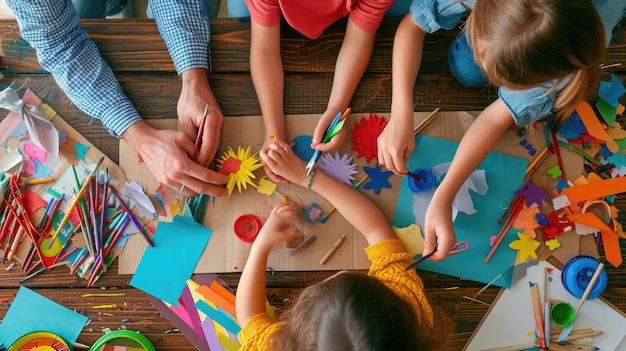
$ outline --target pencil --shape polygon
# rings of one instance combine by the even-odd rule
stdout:
[[[542,313],[542,308],[540,302],[540,298],[537,283],[531,283],[530,289],[532,308],[534,314],[535,320],[535,326],[538,334],[539,348],[544,349],[546,348],[546,344],[544,326],[544,321]]]
[[[543,158],[547,153],[549,149],[547,148],[549,147],[544,147],[535,157],[529,164],[527,167],[526,172],[527,175]]]
[[[438,116],[438,113],[440,109],[439,107],[433,111],[423,120],[414,128],[414,135],[416,135],[419,133]]]
[[[104,157],[101,157],[93,171],[90,173],[72,202],[68,208],[67,208],[65,216],[62,219],[54,233],[51,237],[48,243],[48,249],[50,249],[62,230],[65,225],[69,220],[75,207],[80,201],[85,191],[93,179],[95,173],[98,169],[104,160]]]
[[[40,178],[30,179],[26,181],[26,185],[33,185],[42,184],[54,181],[56,179],[53,177],[47,177],[43,178]]]
[[[328,251],[320,261],[320,265],[324,265],[344,241],[346,237],[346,234],[343,234],[334,244]]]
[[[153,248],[154,244],[150,238],[145,232],[142,225],[141,225],[127,206],[115,188],[109,184],[109,188],[110,188],[112,194],[117,198],[120,203],[120,204],[123,209],[128,215],[130,219],[138,230],[139,230],[139,232],[144,238],[148,244]]]
[[[201,145],[204,132],[204,129],[208,112],[208,103],[205,107],[203,114],[203,117],[200,124],[198,128],[198,130],[194,144],[194,148],[193,161],[197,161],[198,155],[199,157],[199,152]],[[185,190],[185,186],[183,183],[180,190],[179,196],[183,196],[184,190]],[[181,212],[180,209],[179,207],[179,212]],[[186,198],[182,200],[186,200]]]
[[[505,222],[500,231],[496,239],[496,240],[484,262],[485,264],[488,263],[491,258],[500,244],[513,223],[514,220],[519,213],[524,207],[524,202],[520,201],[513,209],[510,215]]]
[[[290,252],[290,256],[294,256],[300,253],[310,246],[316,239],[316,236],[313,235],[298,247],[292,251]]]

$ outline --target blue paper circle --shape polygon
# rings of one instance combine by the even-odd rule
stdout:
[[[312,140],[312,135],[301,135],[293,139],[294,146],[292,148],[295,154],[303,160],[307,162],[311,159],[315,151],[310,147]]]

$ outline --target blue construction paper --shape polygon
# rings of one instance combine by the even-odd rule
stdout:
[[[611,74],[611,82],[601,81],[599,85],[598,96],[613,107],[618,107],[619,103],[618,99],[626,92],[626,89],[621,81],[615,74]]]
[[[214,308],[208,305],[205,301],[201,300],[196,302],[195,307],[200,311],[207,315],[207,319],[208,317],[232,333],[237,334],[241,331],[241,327],[236,323],[228,313],[218,307]]]
[[[19,338],[26,334],[37,331],[44,331],[51,332],[60,336],[66,342],[71,345],[76,341],[88,318],[61,305],[23,286],[21,286],[16,296],[0,326],[0,342],[6,347],[10,346]]]
[[[485,195],[472,194],[472,201],[477,213],[470,215],[459,212],[454,222],[457,241],[466,240],[470,247],[464,252],[448,256],[444,261],[434,262],[427,260],[419,264],[417,268],[485,283],[489,283],[500,274],[503,274],[493,285],[510,288],[513,271],[508,269],[516,257],[516,251],[508,248],[508,244],[517,238],[515,228],[509,231],[488,263],[483,263],[491,249],[489,238],[500,231],[498,220],[514,197],[514,193],[522,185],[528,160],[499,153],[493,152],[477,167],[485,170],[485,176],[489,189]],[[407,163],[408,169],[431,169],[436,165],[451,161],[458,147],[458,143],[421,135],[416,138],[416,148]],[[422,224],[416,221],[412,210],[414,193],[410,190],[407,184],[408,177],[404,177],[399,193],[393,220],[394,227],[403,228],[415,223]]]
[[[145,251],[135,273],[130,281],[130,285],[170,304],[178,306],[178,299],[181,295],[186,285],[186,281],[190,278],[212,234],[212,230],[205,227],[191,219],[179,216],[175,216],[172,222],[161,222],[158,226],[153,238],[154,247],[148,247]]]

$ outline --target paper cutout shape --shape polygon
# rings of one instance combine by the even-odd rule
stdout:
[[[258,192],[265,195],[269,195],[273,194],[277,187],[277,185],[264,176],[263,176],[259,179],[259,183],[257,187],[257,192]]]
[[[586,184],[578,185],[564,189],[561,194],[567,196],[573,204],[583,201],[591,200],[617,194],[619,193],[626,192],[626,177],[618,177],[616,178],[606,179]]]
[[[178,305],[178,300],[199,259],[211,236],[212,231],[190,219],[176,215],[171,223],[161,222],[152,239],[155,247],[148,247],[144,253],[135,273],[130,281],[130,285],[173,305]]]
[[[367,166],[363,167],[364,171],[366,172],[370,179],[370,181],[364,184],[363,187],[365,189],[373,189],[377,196],[382,188],[391,188],[391,184],[389,183],[388,179],[393,173],[392,171],[388,171],[382,172],[380,167],[377,163],[374,169]]]
[[[483,262],[491,248],[487,239],[491,234],[499,233],[498,219],[502,216],[502,210],[493,204],[505,204],[511,201],[513,192],[522,186],[527,160],[499,153],[493,152],[477,167],[485,170],[485,179],[489,179],[489,189],[485,195],[477,197],[473,202],[478,215],[470,216],[460,212],[454,222],[454,228],[458,241],[466,240],[471,248],[461,255],[453,255],[440,262],[427,261],[420,263],[420,269],[488,283],[507,269],[515,259],[516,252],[507,248],[514,230],[509,231],[503,240],[501,247],[497,250],[487,266]],[[417,134],[416,139],[416,151],[412,153],[407,163],[408,169],[432,169],[435,165],[451,161],[458,147],[458,143]],[[399,192],[392,224],[396,227],[403,228],[413,224],[423,224],[424,216],[416,217],[414,210],[414,194],[410,191],[406,182],[402,182]],[[512,269],[494,282],[496,286],[510,286]],[[437,150],[437,152],[422,152],[418,150]],[[479,222],[480,226],[475,225]]]
[[[226,161],[230,159],[234,159],[241,162],[237,170],[228,174],[229,179],[227,183],[228,196],[230,196],[236,185],[238,190],[241,194],[242,188],[246,190],[248,184],[256,188],[256,186],[252,180],[257,177],[252,173],[259,168],[262,167],[261,160],[257,153],[251,154],[251,145],[244,149],[240,146],[239,146],[236,154],[230,146],[228,150],[218,162],[222,165],[222,169],[227,166],[230,161]]]
[[[616,118],[617,107],[613,106],[599,97],[595,105],[600,115],[609,127],[615,126],[614,125]]]
[[[592,107],[587,102],[583,100],[576,106],[576,111],[580,117],[584,124],[586,128],[588,133],[592,136],[598,139],[605,141],[608,149],[612,152],[617,152],[620,150],[619,146],[614,139],[610,137],[600,123]]]
[[[368,120],[362,117],[352,130],[352,135],[351,140],[353,144],[351,149],[358,152],[357,158],[366,157],[368,164],[373,158],[377,158],[377,139],[384,129],[388,122],[384,117],[380,117],[373,113],[371,113]]]
[[[4,345],[9,346],[22,336],[29,333],[43,330],[54,333],[60,336],[71,345],[76,341],[84,325],[87,321],[87,317],[64,307],[49,299],[21,285],[14,300],[0,325],[0,342]]]
[[[292,149],[295,154],[300,158],[306,162],[308,162],[313,156],[315,151],[311,147],[312,139],[312,135],[300,135],[293,139],[293,145]]]
[[[478,169],[474,171],[462,185],[457,193],[453,202],[453,222],[459,212],[462,212],[468,215],[472,215],[476,213],[470,193],[470,190],[482,196],[486,194],[489,188],[486,179],[484,169]],[[437,180],[437,184],[441,181],[447,172],[452,162],[447,162],[441,164],[435,165],[432,169],[433,174]]]
[[[540,246],[540,242],[533,240],[533,238],[525,235],[522,233],[516,233],[519,239],[514,241],[509,244],[509,247],[515,250],[519,250],[519,262],[527,262],[528,258],[537,259],[536,249]]]
[[[25,102],[29,100],[28,94],[34,96],[33,92],[29,89],[24,95],[24,100],[20,99],[14,90],[9,87],[0,92],[0,108],[10,110],[9,114],[13,113],[18,115],[20,119],[24,121],[29,135],[33,142],[42,149],[47,151],[52,158],[57,159],[59,148],[59,138],[57,130],[49,119],[53,116],[47,116],[40,106],[32,105]]]
[[[540,226],[539,225],[536,219],[536,214],[540,213],[538,207],[524,207],[520,212],[517,217],[514,221],[512,227],[518,229],[534,229]]]
[[[546,171],[548,175],[550,175],[553,179],[557,179],[561,177],[562,173],[562,172],[559,165],[557,164],[550,168]]]
[[[561,246],[560,242],[556,239],[553,239],[546,241],[545,244],[551,252],[555,250]]]
[[[341,157],[338,151],[333,154],[327,153],[323,155],[317,167],[329,175],[339,181],[351,186],[354,179],[353,175],[358,173],[357,164],[352,163],[353,157],[348,155],[347,153],[342,156]]]
[[[621,81],[615,74],[611,73],[611,82],[601,81],[599,85],[598,92],[599,97],[610,105],[617,108],[619,105],[619,98],[626,93],[626,89]]]
[[[147,218],[154,218],[156,214],[156,210],[151,200],[145,193],[140,185],[134,180],[125,184],[125,186],[121,189],[121,193],[126,196],[137,206],[140,216]],[[132,206],[128,208],[132,208]]]
[[[526,198],[526,203],[525,203],[527,207],[531,207],[534,205],[541,207],[543,206],[543,200],[550,201],[551,197],[545,193],[544,189],[535,185],[530,181],[524,186],[525,187],[514,192],[518,195]]]
[[[407,227],[403,228],[391,227],[396,235],[402,242],[406,251],[413,256],[419,255],[423,252],[424,240],[421,228],[418,224],[412,224]]]

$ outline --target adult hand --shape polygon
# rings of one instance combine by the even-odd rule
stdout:
[[[207,115],[202,138],[201,145],[197,158],[197,163],[206,167],[210,165],[219,149],[223,119],[223,115],[208,83],[208,79],[206,70],[202,68],[193,68],[183,72],[182,77],[183,84],[177,107],[177,112],[179,120],[184,132],[188,135],[191,140],[195,141],[200,126],[203,118],[205,107],[208,106]],[[196,157],[192,149],[189,153],[190,158]]]
[[[385,166],[390,170],[399,175],[405,175],[409,170],[406,166],[406,162],[415,148],[415,141],[413,131],[412,119],[402,118],[392,118],[379,136],[377,140],[378,148],[378,163]]]
[[[444,201],[439,201],[436,194],[428,207],[425,215],[424,232],[424,244],[423,255],[429,254],[437,247],[437,251],[429,258],[433,261],[440,261],[445,259],[456,242],[456,237],[452,223],[452,208],[451,204]]]
[[[296,224],[303,222],[297,212],[300,210],[299,206],[292,204],[278,204],[272,211],[269,217],[263,226],[259,234],[255,240],[254,246],[258,245],[263,247],[270,248],[280,243],[287,242],[295,238],[297,234],[297,228]]]
[[[171,130],[158,130],[151,127],[143,120],[130,126],[124,133],[122,137],[140,156],[157,181],[172,188],[178,192],[184,183],[187,195],[203,193],[225,198],[227,190],[219,185],[225,184],[229,180],[227,176],[208,169],[190,159],[189,155],[193,154],[194,144],[185,133]]]
[[[326,143],[322,143],[322,139],[326,130],[338,113],[343,112],[341,111],[329,108],[325,112],[320,119],[314,131],[313,137],[312,139],[311,148],[324,152],[334,152],[338,150],[341,146],[347,135],[346,127],[342,128],[339,133]]]

